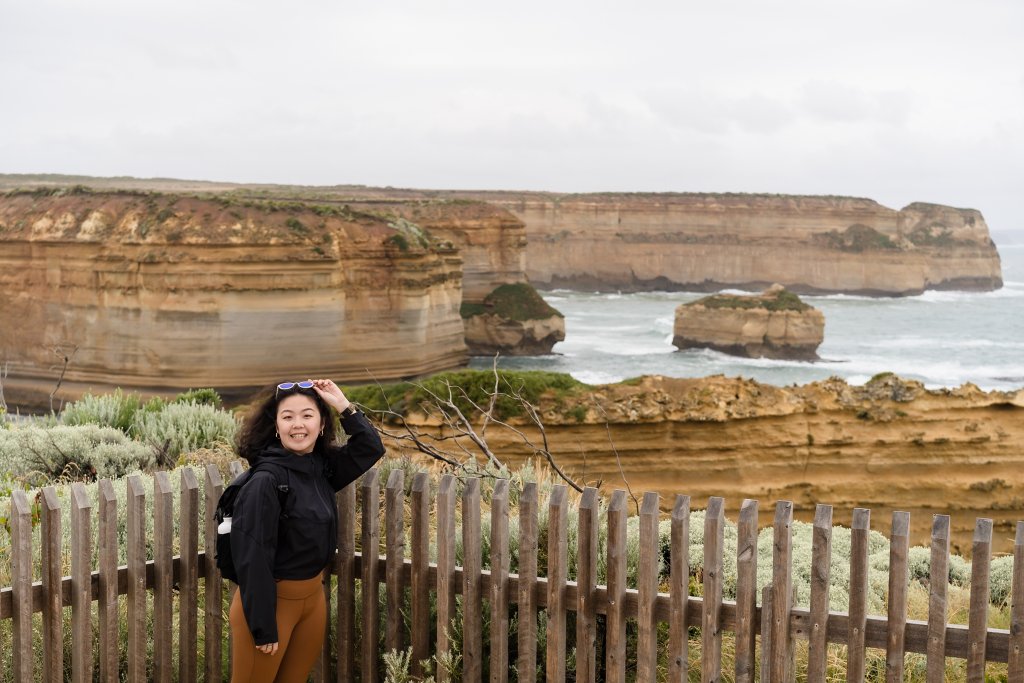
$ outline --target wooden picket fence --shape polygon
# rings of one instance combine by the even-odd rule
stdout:
[[[775,507],[772,581],[756,599],[758,503],[744,500],[738,519],[737,600],[723,600],[724,500],[715,496],[708,501],[704,526],[703,597],[688,596],[689,496],[677,495],[672,506],[669,591],[659,592],[659,496],[646,492],[639,506],[640,545],[637,587],[626,586],[627,496],[615,490],[607,510],[607,585],[597,585],[599,505],[597,489],[585,488],[579,503],[577,581],[567,580],[568,490],[556,485],[548,498],[547,576],[538,576],[538,490],[526,483],[519,497],[519,573],[509,572],[509,483],[497,480],[490,504],[490,570],[482,568],[480,480],[465,479],[461,501],[463,564],[456,567],[456,477],[442,476],[434,498],[427,473],[414,475],[407,506],[403,470],[395,469],[385,485],[384,554],[368,562],[356,549],[356,485],[339,492],[339,550],[331,572],[341,590],[330,612],[335,632],[314,672],[315,681],[377,681],[382,679],[380,629],[383,620],[385,650],[411,648],[413,674],[419,673],[419,662],[452,649],[448,625],[456,615],[456,594],[462,594],[461,663],[464,681],[483,681],[485,654],[491,682],[507,681],[513,667],[518,681],[533,682],[541,655],[547,681],[565,681],[567,645],[575,642],[575,681],[625,681],[627,664],[640,682],[657,680],[659,623],[668,623],[668,681],[687,681],[690,647],[699,647],[700,680],[717,682],[722,676],[722,633],[735,633],[735,680],[753,682],[760,660],[760,681],[789,681],[794,679],[794,640],[808,640],[807,681],[825,681],[827,643],[846,645],[848,681],[864,680],[866,648],[885,649],[887,681],[903,680],[904,652],[926,653],[928,681],[943,681],[945,657],[966,659],[968,681],[984,681],[986,662],[1007,662],[1009,681],[1024,682],[1024,523],[1017,524],[1012,586],[1011,629],[987,629],[992,524],[979,519],[974,536],[969,625],[947,624],[945,579],[931,585],[927,622],[907,620],[909,514],[892,513],[888,610],[886,617],[867,615],[869,510],[857,508],[853,513],[850,599],[848,612],[830,612],[828,599],[832,520],[831,506],[818,505],[814,524],[810,609],[793,606],[792,503],[781,501]],[[198,680],[198,581],[205,581],[203,681],[220,681],[224,630],[222,582],[210,555],[199,550],[199,483],[191,468],[181,473],[179,555],[172,557],[173,497],[168,473],[156,473],[153,488],[155,558],[145,557],[145,491],[138,476],[128,477],[126,566],[117,566],[117,505],[111,482],[99,481],[99,507],[95,515],[83,485],[72,486],[71,576],[61,576],[61,510],[53,487],[41,493],[42,581],[33,581],[31,500],[22,492],[14,492],[11,504],[13,586],[0,590],[0,619],[13,621],[14,681],[64,681],[62,617],[67,604],[71,610],[71,681],[93,681],[93,631],[99,635],[99,681],[115,681],[126,657],[128,681],[145,681],[148,663],[155,681]],[[375,469],[361,479],[361,548],[381,547],[380,482]],[[935,515],[931,547],[931,574],[945,578],[949,555],[949,517]],[[212,464],[204,472],[205,548],[215,545],[213,510],[224,484]],[[33,671],[32,617],[43,613],[44,671]],[[378,591],[361,590],[360,627],[356,625],[355,581],[364,586],[385,585],[385,614],[380,614]],[[122,595],[127,599],[127,652],[118,652],[118,607]],[[544,653],[537,652],[538,611],[546,611]],[[178,658],[172,657],[172,611],[178,601]],[[635,622],[635,651],[627,652],[627,619]],[[482,642],[484,603],[490,608],[489,643]],[[597,660],[598,615],[603,615],[602,660]],[[518,632],[510,635],[510,604],[517,605]],[[567,615],[575,612],[575,639],[567,639]],[[431,529],[436,529],[437,562],[430,562]],[[152,633],[147,627],[147,593],[152,593]],[[436,621],[431,622],[430,592],[436,595]],[[98,543],[98,567],[90,566],[94,542]],[[700,638],[688,639],[688,627],[698,627]],[[407,556],[405,516],[411,520]],[[510,661],[510,641],[516,645],[516,661]],[[412,615],[407,633],[403,610]],[[146,661],[150,639],[153,662]]]

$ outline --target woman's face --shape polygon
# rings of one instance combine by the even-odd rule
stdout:
[[[301,394],[293,394],[280,401],[277,407],[276,425],[282,445],[287,449],[299,455],[311,453],[322,428],[319,408],[311,397]]]

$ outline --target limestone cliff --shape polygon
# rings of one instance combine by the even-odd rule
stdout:
[[[353,209],[360,209],[383,215],[391,215],[409,220],[440,239],[449,241],[458,248],[463,260],[463,299],[468,302],[477,303],[500,285],[526,282],[525,266],[526,246],[525,225],[509,212],[499,207],[478,201],[432,200],[387,200],[365,201],[345,202]]]
[[[1000,259],[979,211],[915,203],[897,212],[868,199],[771,195],[663,194],[559,195],[494,193],[464,193],[508,208],[527,225],[527,275],[536,286],[633,291],[653,289],[711,291],[731,287],[759,290],[775,281],[799,293],[841,292],[874,295],[911,295],[930,289],[994,290],[1002,286]]]
[[[913,295],[928,289],[992,290],[1002,286],[1000,259],[980,211],[914,202],[898,212],[869,199],[833,196],[684,193],[628,193],[560,194],[541,192],[424,190],[355,186],[311,187],[287,186],[256,186],[188,181],[0,175],[0,187],[30,183],[47,186],[83,182],[97,187],[180,188],[184,190],[256,192],[267,197],[300,197],[341,201],[408,202],[449,200],[483,202],[507,209],[526,225],[526,277],[536,286],[630,291],[653,290],[715,291],[731,287],[758,290],[777,282],[798,293],[844,292],[886,296]]]
[[[1024,392],[984,392],[969,384],[954,390],[925,390],[920,383],[882,375],[861,388],[837,379],[784,388],[742,379],[717,376],[695,379],[648,377],[617,384],[591,387],[576,394],[539,402],[547,439],[560,464],[590,482],[601,481],[605,491],[624,487],[619,463],[634,492],[658,491],[663,509],[670,507],[676,493],[692,495],[694,508],[704,507],[708,496],[723,496],[734,515],[745,497],[760,500],[761,525],[769,525],[775,500],[793,500],[798,518],[811,521],[816,503],[833,504],[836,523],[849,524],[853,506],[871,508],[872,527],[887,533],[893,509],[911,512],[912,542],[927,543],[933,514],[951,514],[954,549],[969,553],[975,517],[993,518],[997,550],[1012,550],[1015,522],[1024,518]],[[531,455],[512,434],[495,429],[486,432],[491,449],[517,462]],[[409,418],[428,428],[435,423],[414,412]],[[518,427],[540,438],[527,424]],[[395,443],[394,454],[404,447]]]
[[[350,202],[346,205],[413,222],[433,236],[447,241],[457,247],[463,258],[463,315],[467,347],[471,355],[542,355],[551,353],[553,345],[565,338],[564,316],[547,304],[526,281],[525,268],[526,239],[524,224],[506,210],[480,201],[462,200],[379,200]]]
[[[61,390],[65,396],[120,387],[156,392],[212,385],[229,394],[272,382],[321,374],[341,379],[400,378],[458,366],[466,360],[461,317],[461,259],[455,249],[431,244],[414,232],[402,232],[381,218],[335,207],[153,194],[66,189],[0,194],[0,350],[10,367],[5,386],[8,402],[35,401],[52,391],[62,368],[61,355],[70,357]]]
[[[796,295],[788,292],[780,285],[774,285],[760,295],[742,296],[718,294],[676,307],[673,344],[680,349],[707,348],[742,357],[805,360],[818,360],[817,350],[824,338],[824,315],[818,310],[800,301]]]

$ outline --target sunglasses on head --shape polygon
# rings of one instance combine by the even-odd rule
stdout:
[[[308,381],[292,382],[283,382],[277,385],[275,393],[275,398],[280,391],[287,391],[297,387],[301,389],[309,389],[313,388],[314,382],[306,380]]]

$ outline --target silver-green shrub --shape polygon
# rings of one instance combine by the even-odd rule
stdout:
[[[71,425],[82,425],[91,424],[112,427],[128,433],[132,427],[135,413],[141,406],[140,397],[136,394],[126,394],[117,388],[113,393],[98,395],[87,394],[77,401],[67,405],[61,413],[61,418],[64,424]]]
[[[238,426],[232,414],[207,404],[184,402],[168,404],[158,412],[140,410],[135,413],[134,420],[137,439],[157,449],[161,461],[166,465],[175,463],[181,455],[217,443],[232,443]]]
[[[155,462],[153,448],[133,440],[116,428],[93,425],[63,425],[47,426],[29,423],[0,431],[0,470],[11,476],[20,477],[45,483],[56,477],[92,478],[97,477],[119,478],[128,472],[152,467]]]

